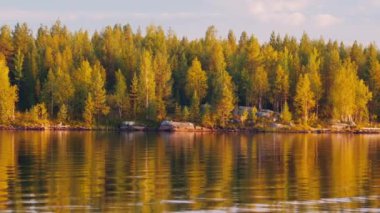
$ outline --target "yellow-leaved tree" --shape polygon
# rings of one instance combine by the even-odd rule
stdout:
[[[200,101],[206,96],[208,87],[207,82],[207,77],[206,72],[202,69],[200,61],[196,58],[192,61],[192,66],[188,69],[186,79],[186,93],[189,99],[194,97],[194,93],[196,93]]]
[[[138,92],[139,104],[142,109],[141,112],[147,112],[152,105],[154,104],[155,98],[155,75],[153,69],[152,60],[152,56],[150,51],[145,50],[142,54],[141,58],[140,67],[139,77],[138,79],[139,87],[138,85],[139,90]]]
[[[368,102],[372,99],[372,94],[362,80],[359,79],[357,75],[357,65],[348,60],[343,63],[343,64],[337,71],[333,82],[331,91],[330,96],[330,100],[332,104],[333,114],[333,118],[344,122],[361,121],[368,120],[368,110],[367,106]]]
[[[304,123],[307,124],[310,110],[314,108],[315,104],[314,94],[312,90],[311,89],[311,85],[308,74],[304,74],[299,77],[296,88],[296,95],[294,99],[294,103],[297,110],[297,112],[301,117]]]
[[[14,120],[15,114],[15,104],[18,100],[18,96],[17,92],[18,90],[17,86],[13,86],[10,84],[9,75],[9,69],[6,64],[6,61],[4,55],[0,55],[0,109],[0,124],[8,124],[10,121]]]

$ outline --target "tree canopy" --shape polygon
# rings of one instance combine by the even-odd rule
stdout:
[[[214,25],[208,28],[203,38],[190,40],[186,37],[178,38],[172,30],[168,34],[159,26],[148,26],[145,34],[140,30],[134,31],[130,25],[106,26],[103,30],[90,33],[84,30],[71,31],[59,21],[50,27],[41,26],[35,34],[25,23],[16,25],[12,30],[10,26],[1,26],[0,32],[0,123],[10,123],[20,114],[29,112],[38,104],[45,104],[51,120],[65,122],[81,122],[89,125],[107,124],[125,119],[158,121],[182,117],[209,126],[226,126],[231,119],[233,110],[237,106],[250,106],[259,109],[271,109],[278,112],[283,112],[284,121],[308,121],[311,115],[318,119],[365,122],[370,120],[375,121],[380,117],[380,58],[378,48],[373,44],[365,46],[357,42],[349,45],[335,41],[314,40],[305,33],[300,40],[288,35],[282,37],[273,33],[268,42],[261,42],[254,36],[244,32],[238,37],[230,30],[226,38],[220,37]]]

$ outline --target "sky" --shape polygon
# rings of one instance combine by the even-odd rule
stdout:
[[[106,25],[123,24],[129,23],[136,30],[139,26],[143,29],[150,24],[159,25],[166,30],[172,29],[179,37],[185,36],[191,39],[203,37],[208,26],[213,25],[218,29],[218,35],[225,38],[229,29],[233,30],[238,38],[243,30],[258,37],[261,42],[268,41],[270,34],[274,31],[283,35],[287,34],[300,38],[303,32],[307,32],[309,36],[315,39],[322,37],[326,40],[331,39],[351,43],[356,40],[367,45],[371,42],[380,43],[380,0],[263,0],[134,0],[0,0],[0,25],[6,24],[13,26],[18,22],[26,22],[35,32],[41,24],[49,26],[58,19],[72,30],[84,29],[92,32],[103,29]]]

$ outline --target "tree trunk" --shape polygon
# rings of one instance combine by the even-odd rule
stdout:
[[[53,114],[54,102],[53,95],[51,95],[51,113],[50,111],[51,115],[51,118],[53,118],[54,112]]]
[[[316,117],[318,120],[319,108],[319,104],[316,104]]]
[[[308,104],[306,104],[304,111],[304,115],[305,123],[307,123],[308,119]]]
[[[262,108],[262,97],[260,93],[259,98],[259,110],[263,109]]]

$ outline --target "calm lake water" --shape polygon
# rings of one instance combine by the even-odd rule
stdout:
[[[327,210],[380,211],[380,136],[345,135],[249,134],[149,133],[51,132],[0,132],[0,212],[9,210],[22,211],[73,211],[146,212],[211,210],[232,211],[322,211]]]

